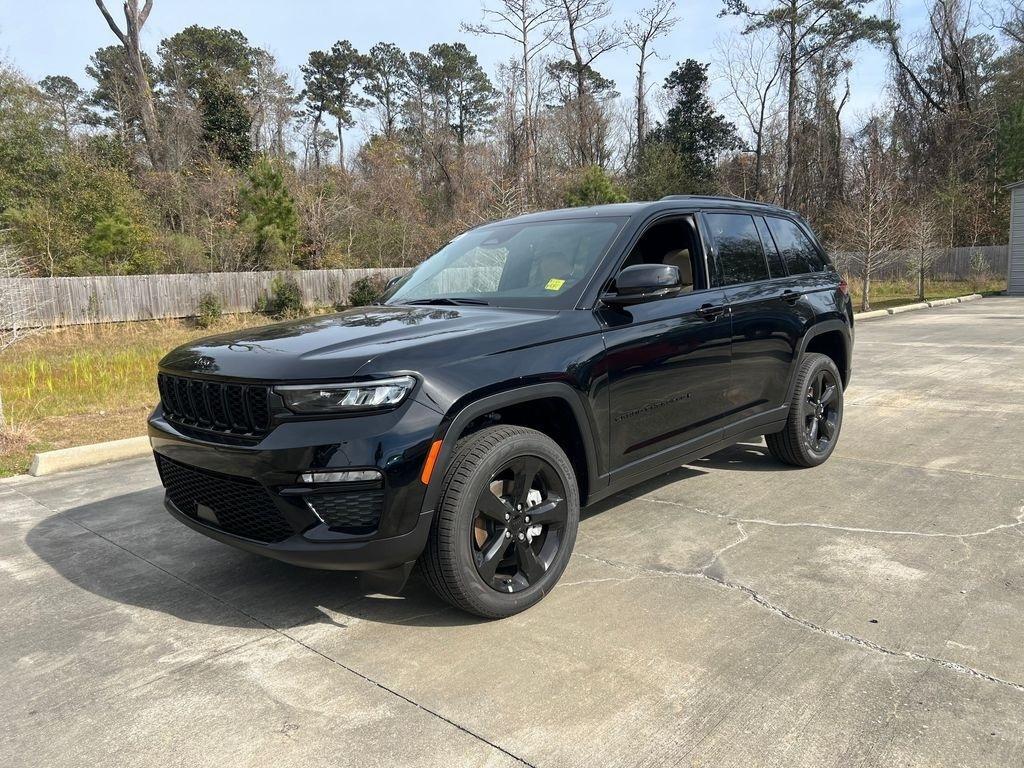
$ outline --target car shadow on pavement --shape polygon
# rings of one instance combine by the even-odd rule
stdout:
[[[27,533],[26,542],[33,552],[66,580],[105,599],[163,613],[191,622],[248,628],[257,623],[279,630],[317,623],[344,625],[347,619],[384,623],[435,626],[462,626],[482,621],[455,609],[437,598],[415,572],[400,596],[364,595],[354,573],[305,569],[232,548],[198,534],[177,522],[163,509],[161,488],[152,488],[81,505],[42,519]],[[739,444],[639,484],[583,510],[582,521],[665,486],[705,474],[707,469],[775,471],[786,467],[770,456],[762,444]]]
[[[796,470],[800,468],[785,464],[772,456],[763,443],[738,443],[707,457],[690,462],[693,468],[721,469],[743,471],[767,471],[774,472]]]
[[[25,540],[33,552],[69,582],[102,598],[160,612],[191,622],[245,628],[260,624],[279,630],[320,622],[344,626],[348,619],[385,623],[459,627],[481,621],[446,605],[414,574],[401,596],[363,595],[354,573],[306,569],[238,550],[207,538],[178,523],[162,507],[162,489],[149,489],[83,505],[46,517],[29,530]]]

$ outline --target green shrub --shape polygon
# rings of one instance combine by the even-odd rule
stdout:
[[[221,299],[213,293],[207,292],[200,297],[195,318],[196,325],[202,328],[210,328],[219,320],[223,313],[223,307]]]
[[[111,215],[102,217],[96,223],[92,232],[84,242],[85,259],[80,263],[79,271],[86,274],[128,274],[153,271],[157,265],[150,248],[151,232],[122,211],[116,211]]]
[[[572,207],[598,205],[610,203],[619,203],[628,201],[628,196],[603,169],[595,165],[587,167],[575,178],[566,187],[563,194],[563,201],[566,206]]]
[[[350,289],[347,304],[352,307],[366,306],[372,304],[379,300],[385,291],[386,281],[376,276],[367,276],[354,281]]]
[[[303,312],[303,307],[301,291],[295,279],[275,277],[272,282],[269,294],[265,294],[258,299],[255,308],[257,312],[276,318],[287,318],[300,316]]]

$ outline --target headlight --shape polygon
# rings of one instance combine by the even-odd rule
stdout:
[[[415,379],[409,375],[390,379],[363,382],[311,385],[287,385],[275,387],[275,391],[283,398],[287,407],[293,412],[303,414],[359,411],[393,407],[401,403],[415,385]]]

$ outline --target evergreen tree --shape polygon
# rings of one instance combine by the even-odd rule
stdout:
[[[665,167],[651,167],[651,162],[655,157],[658,166],[674,159],[676,171],[668,176],[678,178],[683,188],[672,190],[673,193],[708,193],[713,191],[717,159],[722,153],[740,146],[735,126],[715,109],[707,95],[708,79],[707,66],[689,58],[677,66],[666,79],[664,86],[672,101],[664,122],[657,125],[645,140],[646,144],[660,144],[671,150],[671,154],[655,149],[644,155],[638,175],[655,171],[666,176]]]
[[[239,194],[240,224],[252,234],[260,268],[269,269],[292,265],[291,254],[298,237],[298,219],[294,201],[286,186],[282,171],[265,157],[254,164],[248,173],[246,182]]]

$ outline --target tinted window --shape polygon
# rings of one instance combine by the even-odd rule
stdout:
[[[774,278],[785,276],[787,273],[782,258],[768,229],[763,218],[757,217],[756,219],[757,229],[761,239],[769,266],[770,276]]]
[[[740,214],[722,214],[714,213],[706,214],[711,236],[715,243],[724,285],[736,284],[768,279],[769,275],[760,239],[752,216]]]
[[[767,222],[776,245],[791,275],[825,271],[826,263],[807,237],[796,224],[788,220],[771,217],[767,217]]]

